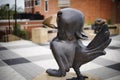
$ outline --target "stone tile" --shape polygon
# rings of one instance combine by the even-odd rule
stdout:
[[[13,65],[11,67],[17,72],[22,75],[22,76],[28,80],[31,80],[39,74],[45,71],[45,69],[40,66],[37,65],[33,63],[27,63],[23,64]]]
[[[11,46],[6,46],[7,49],[19,49],[32,47],[36,47],[38,45],[32,44],[26,44],[28,45],[24,44],[23,45],[19,45]]]
[[[51,54],[43,54],[45,55],[40,55],[28,57],[25,58],[32,62],[45,60],[53,59],[53,55]]]
[[[0,67],[5,66],[7,66],[6,62],[5,64],[1,59],[0,62]]]
[[[119,63],[120,62],[120,58],[119,55],[120,57],[119,51],[120,53],[120,50],[116,50],[106,49],[107,54],[103,56],[101,56],[101,58],[105,58],[105,59]]]
[[[116,49],[120,49],[120,46],[110,46],[107,48],[115,50]]]
[[[58,69],[58,66],[55,60],[56,59],[49,59],[51,60],[46,60],[34,62],[34,64],[35,64],[44,68],[45,69],[49,69],[50,68],[54,69]]]
[[[14,58],[16,59],[11,59],[3,60],[5,63],[9,65],[13,65],[25,63],[30,63],[30,61],[24,58]]]
[[[0,80],[26,80],[26,79],[14,70],[10,67],[8,66],[3,66],[5,67],[0,67]]]
[[[52,54],[50,49],[44,47],[38,46],[34,47],[27,48],[17,49],[11,49],[11,51],[23,57],[29,57],[43,55],[48,54]]]
[[[9,50],[5,47],[0,47],[0,51],[5,50]]]
[[[82,71],[86,71],[91,70],[102,67],[104,66],[100,65],[90,62],[88,62],[88,63],[81,66],[80,69]]]
[[[112,49],[112,47],[117,47],[117,49],[120,49],[119,46],[120,48],[120,41],[119,43],[120,40],[115,40],[117,39],[112,38],[112,41],[108,47],[108,48]],[[120,36],[119,35],[119,37],[120,37]],[[110,47],[109,48],[109,46],[110,46]]]
[[[18,41],[6,42],[8,43],[4,42],[0,42],[0,45],[4,47],[9,47],[16,46],[20,45],[18,46],[22,45],[26,45],[33,44],[31,41],[25,40],[18,40]]]
[[[0,59],[3,60],[10,59],[17,58],[21,57],[19,55],[15,53],[10,50],[6,50],[4,51],[0,51]]]
[[[116,69],[114,70],[120,71],[120,63],[116,63],[118,64],[115,64],[107,66],[109,68]]]
[[[120,75],[118,76],[116,76],[105,80],[120,80]]]
[[[120,41],[120,35],[119,35],[112,36],[112,39],[115,40]]]
[[[103,80],[108,79],[113,77],[118,76],[120,75],[120,71],[115,70],[110,68],[105,67],[101,67],[99,68],[93,69],[83,72],[85,74],[90,74],[100,78]]]
[[[92,62],[103,66],[107,66],[118,63],[118,62],[113,61],[113,60],[106,59],[106,58],[99,57],[92,61]]]

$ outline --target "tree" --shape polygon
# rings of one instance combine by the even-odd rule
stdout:
[[[10,19],[13,19],[13,15],[15,14],[15,5],[12,5],[12,7],[8,9],[8,6],[6,5],[1,5],[0,8],[0,20],[3,19],[8,19],[8,10],[10,13]],[[23,11],[25,10],[21,7],[17,7],[17,13],[25,12]]]
[[[6,5],[1,5],[0,8],[0,19],[8,19],[8,6]]]

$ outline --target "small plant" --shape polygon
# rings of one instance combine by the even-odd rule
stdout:
[[[25,30],[21,30],[20,33],[20,37],[27,40],[29,39],[29,32]]]
[[[108,23],[109,25],[113,23],[112,22],[111,19],[108,19],[107,21],[107,25]]]
[[[91,22],[87,22],[87,25],[91,25],[93,23]]]
[[[20,35],[21,31],[20,33],[21,29],[20,31],[20,25],[18,24],[16,25],[14,25],[13,28],[13,34],[17,36],[21,36]]]
[[[18,23],[16,26],[14,24],[13,30],[13,34],[23,39],[27,39],[28,41],[29,37],[29,32],[25,30],[21,30],[20,27],[20,26]]]

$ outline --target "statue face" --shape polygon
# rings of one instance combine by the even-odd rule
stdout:
[[[57,18],[58,32],[58,38],[62,39],[66,40],[64,39],[70,40],[74,38],[75,40],[75,34],[76,32],[81,33],[82,33],[83,29],[84,19],[84,15],[79,11],[74,9],[68,8],[64,8],[66,9],[61,9],[57,14]]]

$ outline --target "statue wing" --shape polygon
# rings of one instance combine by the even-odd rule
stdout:
[[[102,25],[97,25],[95,26],[100,26],[100,30],[99,31],[94,38],[88,45],[87,48],[89,49],[93,49],[101,46],[102,51],[103,50],[109,45],[111,41],[110,36],[110,32],[109,32],[107,24],[100,24]]]

